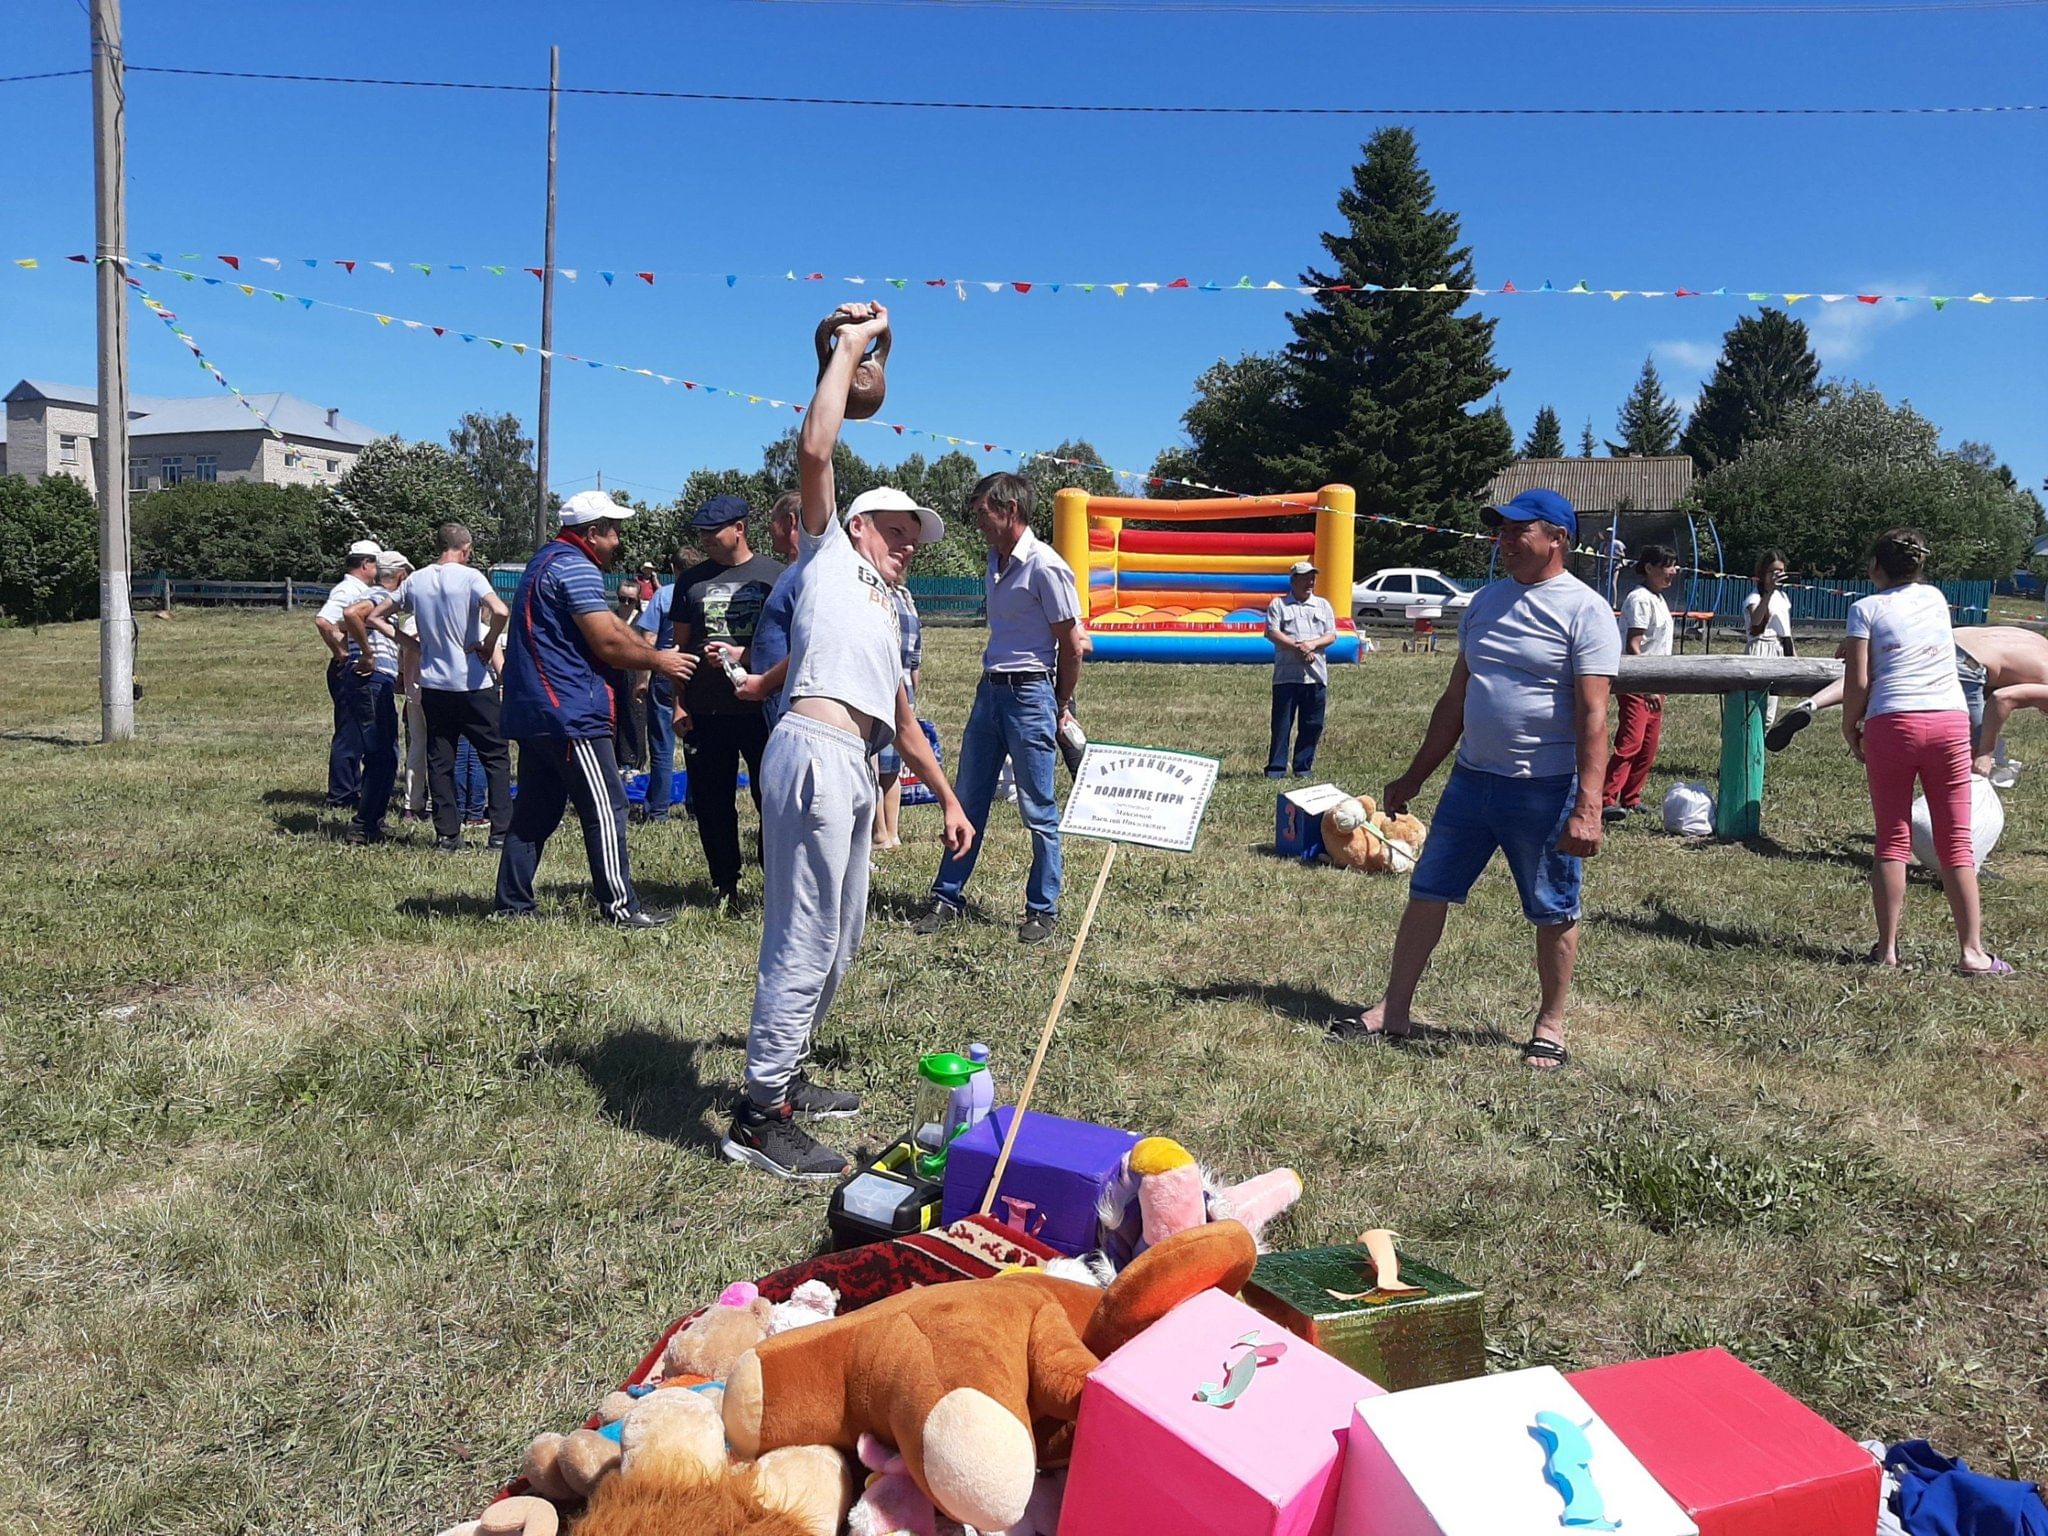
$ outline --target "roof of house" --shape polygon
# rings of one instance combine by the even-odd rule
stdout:
[[[1485,491],[1485,501],[1496,506],[1529,489],[1547,488],[1564,495],[1580,513],[1611,513],[1624,498],[1633,511],[1656,512],[1674,510],[1695,479],[1695,464],[1688,454],[1644,457],[1521,459],[1497,472]]]
[[[134,395],[130,397],[131,436],[243,432],[262,429],[242,402],[247,400],[284,436],[363,448],[380,435],[372,428],[341,415],[329,426],[327,410],[298,397],[281,393],[245,394],[239,400],[227,394],[174,398]],[[91,408],[97,405],[96,389],[24,379],[5,394],[8,402],[35,400]]]

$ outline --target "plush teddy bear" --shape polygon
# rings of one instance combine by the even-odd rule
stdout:
[[[1323,814],[1321,825],[1324,858],[1338,867],[1372,873],[1392,870],[1398,873],[1411,873],[1426,838],[1426,828],[1409,812],[1391,816],[1378,810],[1371,796],[1357,796],[1339,802]]]
[[[846,1536],[962,1536],[963,1527],[942,1517],[911,1476],[902,1455],[869,1432],[859,1436],[857,1452],[861,1464],[870,1469],[866,1485],[847,1516]]]
[[[727,1288],[716,1303],[670,1339],[660,1366],[661,1378],[690,1377],[711,1381],[726,1381],[736,1360],[775,1331],[775,1309],[751,1283],[741,1282]]]
[[[1028,1270],[911,1290],[835,1320],[765,1340],[738,1362],[728,1380],[723,1413],[725,1432],[738,1456],[753,1457],[787,1446],[830,1445],[853,1451],[864,1432],[896,1446],[913,1481],[943,1515],[982,1531],[1008,1531],[1027,1516],[1040,1464],[1058,1465],[1068,1453],[1084,1380],[1102,1358],[1189,1297],[1213,1286],[1235,1293],[1248,1280],[1257,1260],[1257,1243],[1242,1223],[1221,1220],[1178,1233],[1143,1253],[1104,1290]]]
[[[770,1337],[795,1328],[833,1319],[836,1314],[839,1294],[819,1280],[808,1280],[795,1287],[787,1301],[773,1305],[769,1329]]]
[[[1131,1148],[1097,1200],[1099,1244],[1112,1265],[1121,1269],[1139,1254],[1176,1233],[1213,1221],[1235,1218],[1258,1239],[1266,1225],[1300,1198],[1303,1183],[1293,1169],[1279,1168],[1232,1186],[1219,1186],[1178,1141],[1163,1137],[1146,1137]]]
[[[839,1451],[817,1444],[796,1445],[766,1453],[750,1465],[736,1466],[729,1461],[718,1404],[706,1394],[671,1388],[645,1397],[623,1421],[624,1459],[618,1471],[600,1486],[575,1527],[575,1536],[836,1536],[853,1500],[852,1473]]]

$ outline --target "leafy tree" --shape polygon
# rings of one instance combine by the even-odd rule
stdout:
[[[96,611],[98,587],[98,521],[95,501],[82,482],[68,475],[49,476],[33,484],[20,476],[0,476],[0,621],[34,625],[89,617]]]
[[[1608,453],[1615,456],[1652,456],[1668,454],[1673,450],[1679,431],[1680,417],[1676,404],[1665,394],[1653,360],[1647,357],[1635,385],[1621,407],[1618,418],[1621,442],[1607,442]]]
[[[1820,366],[1803,323],[1778,310],[1765,307],[1758,315],[1740,317],[1724,336],[1720,358],[1697,403],[1679,446],[1693,458],[1701,475],[1735,460],[1745,444],[1777,434],[1793,411],[1817,398]]]
[[[1930,537],[1933,575],[1961,579],[2005,576],[2017,567],[2041,524],[2041,504],[2029,493],[2007,485],[1980,455],[1944,452],[1935,426],[1906,406],[1892,407],[1879,392],[1862,385],[1829,383],[1812,404],[1796,408],[1777,437],[1749,443],[1736,460],[1698,481],[1691,495],[1698,508],[1716,519],[1734,569],[1745,569],[1758,550],[1780,546],[1795,569],[1861,577],[1872,541],[1888,527],[1918,526]]]
[[[1213,494],[1192,486],[1219,487],[1236,494],[1259,495],[1293,489],[1274,480],[1267,458],[1277,444],[1293,443],[1297,434],[1287,364],[1279,355],[1250,353],[1233,362],[1220,359],[1196,379],[1194,400],[1182,417],[1188,444],[1165,449],[1155,460],[1151,476],[1168,482],[1153,493],[1171,499]]]
[[[1565,457],[1565,447],[1558,414],[1551,406],[1545,405],[1539,408],[1529,434],[1521,446],[1520,457],[1527,459],[1552,459]]]
[[[444,522],[457,521],[469,526],[480,548],[494,549],[499,529],[487,515],[477,484],[463,461],[446,448],[427,442],[407,442],[393,435],[370,443],[322,506],[321,546],[329,564],[338,567],[349,542],[368,536],[421,562],[432,558],[435,531]]]
[[[1459,312],[1467,300],[1453,291],[1322,293],[1310,308],[1289,316],[1296,335],[1284,353],[1287,411],[1264,457],[1268,485],[1294,491],[1340,481],[1356,488],[1359,512],[1445,527],[1476,528],[1480,498],[1491,475],[1513,456],[1513,437],[1496,415],[1473,410],[1507,375],[1492,359],[1493,319]],[[1322,237],[1332,267],[1304,272],[1303,284],[1458,289],[1474,286],[1474,268],[1455,213],[1435,207],[1434,184],[1419,162],[1414,134],[1403,127],[1376,131],[1337,202],[1343,227]],[[1466,541],[1382,524],[1362,523],[1359,542],[1375,558],[1439,559]]]
[[[137,571],[163,570],[184,578],[231,581],[332,580],[339,570],[321,542],[327,492],[309,486],[265,484],[251,481],[186,482],[135,499],[132,523]]]
[[[1590,417],[1583,426],[1579,447],[1579,457],[1589,459],[1595,457],[1596,441]]]
[[[480,412],[468,412],[448,435],[449,447],[474,479],[485,517],[496,531],[487,544],[480,529],[471,528],[478,541],[478,553],[493,561],[507,561],[530,554],[534,546],[536,471],[533,458],[534,441],[526,436],[519,418],[509,412],[492,417]]]

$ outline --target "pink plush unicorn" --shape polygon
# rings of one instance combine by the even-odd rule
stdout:
[[[1098,1202],[1100,1246],[1119,1270],[1149,1247],[1178,1232],[1216,1220],[1235,1218],[1259,1237],[1266,1225],[1300,1198],[1303,1183],[1293,1170],[1281,1167],[1234,1185],[1218,1187],[1181,1144],[1163,1136],[1141,1139],[1126,1156],[1117,1176],[1107,1184]]]

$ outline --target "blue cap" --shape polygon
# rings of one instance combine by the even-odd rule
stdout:
[[[736,522],[748,520],[752,513],[747,502],[739,495],[726,494],[713,497],[695,513],[691,521],[692,527],[701,530],[713,530]]]
[[[1576,513],[1571,503],[1562,494],[1547,488],[1534,488],[1520,494],[1505,504],[1487,507],[1481,514],[1483,522],[1490,527],[1497,527],[1503,522],[1546,522],[1563,529],[1569,537],[1577,538]]]

